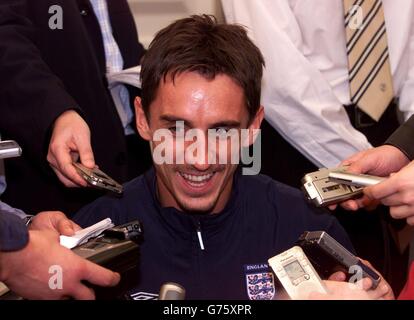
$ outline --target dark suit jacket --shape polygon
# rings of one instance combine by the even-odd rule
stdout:
[[[3,139],[16,139],[24,149],[22,158],[6,161],[6,174],[8,187],[2,199],[11,205],[32,213],[42,210],[60,209],[70,214],[99,195],[95,191],[66,189],[58,180],[46,162],[46,157],[52,126],[56,118],[66,110],[77,109],[90,126],[95,159],[100,168],[114,178],[123,182],[126,178],[126,145],[122,125],[109,92],[105,75],[106,64],[102,37],[98,21],[88,0],[1,0],[0,5],[0,131]],[[144,51],[139,41],[134,21],[126,0],[107,0],[114,35],[123,56],[126,68],[138,65]],[[63,30],[50,30],[49,19],[53,16],[48,12],[51,5],[60,5],[63,10]]]
[[[386,142],[386,144],[392,145],[398,148],[407,155],[410,160],[414,160],[414,116],[411,116],[411,118],[398,128],[391,136]]]

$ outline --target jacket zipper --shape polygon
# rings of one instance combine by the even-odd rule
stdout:
[[[198,221],[197,226],[197,235],[200,247],[200,248],[203,252],[205,249],[203,240],[201,230],[201,226],[200,221]]]

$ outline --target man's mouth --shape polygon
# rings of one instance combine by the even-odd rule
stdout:
[[[194,187],[202,187],[208,183],[213,177],[215,174],[216,173],[212,173],[201,175],[193,175],[180,172],[179,171],[180,176],[190,185]]]

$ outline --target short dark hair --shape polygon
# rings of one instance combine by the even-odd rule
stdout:
[[[264,59],[260,51],[248,37],[245,28],[239,25],[218,23],[215,17],[210,15],[195,15],[179,20],[158,32],[143,59],[141,75],[142,87],[142,108],[149,119],[149,106],[154,101],[161,80],[166,81],[166,76],[171,76],[173,81],[177,75],[186,72],[196,72],[208,79],[213,79],[220,74],[224,74],[230,77],[243,89],[250,118],[251,119],[255,116],[260,106],[261,86],[263,71]]]

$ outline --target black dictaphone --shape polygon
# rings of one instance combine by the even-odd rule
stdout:
[[[348,276],[348,280],[353,274],[353,271],[355,271],[359,268],[362,278],[370,278],[373,284],[372,288],[376,288],[381,280],[380,275],[371,268],[366,265],[358,258],[350,252],[324,231],[316,231],[312,232],[306,232],[302,234],[297,243],[303,250],[321,277],[326,279],[335,272],[340,271],[344,272]]]
[[[136,284],[138,277],[139,247],[139,242],[141,241],[142,231],[140,222],[136,220],[126,224],[105,230],[101,236],[94,238],[83,244],[72,249],[73,252],[86,259],[120,274],[122,279],[117,286],[112,288],[105,288],[94,286],[90,286],[94,289],[97,300],[120,299],[125,299],[125,293],[133,288]]]

